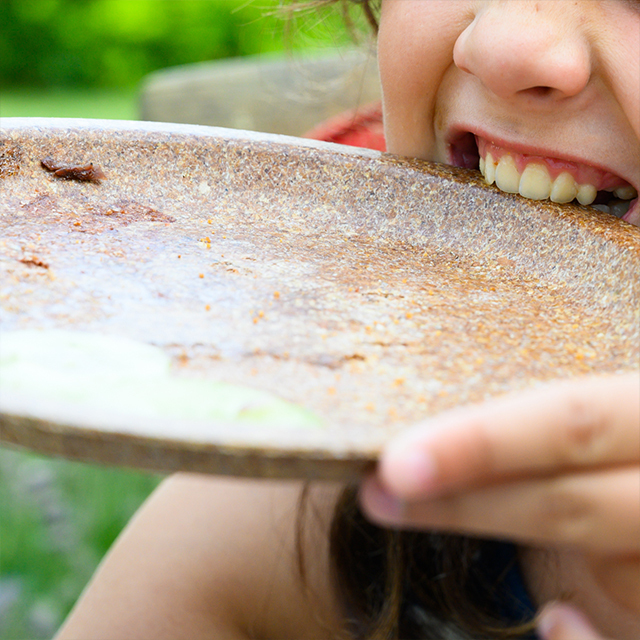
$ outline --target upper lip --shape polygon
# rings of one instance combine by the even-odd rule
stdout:
[[[610,173],[620,178],[639,191],[639,186],[631,177],[613,168],[590,161],[583,158],[528,144],[506,140],[491,134],[478,128],[462,128],[458,127],[450,131],[446,138],[448,152],[451,156],[452,149],[470,134],[486,140],[504,149],[520,154],[530,156],[536,156],[570,162],[595,168],[601,171]]]

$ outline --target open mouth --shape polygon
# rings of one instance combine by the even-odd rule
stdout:
[[[508,193],[518,193],[524,197],[535,200],[550,200],[557,203],[577,202],[611,214],[621,219],[628,219],[638,206],[638,191],[621,177],[597,168],[566,160],[519,153],[499,146],[471,133],[467,133],[455,139],[450,146],[450,157],[452,164],[467,168],[479,169],[488,184],[495,184],[501,190]]]

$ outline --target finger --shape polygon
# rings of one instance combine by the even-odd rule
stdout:
[[[598,633],[583,614],[572,606],[565,604],[553,603],[544,607],[540,614],[538,625],[538,631],[542,640],[607,640]]]
[[[438,494],[461,487],[498,481],[506,477],[548,474],[581,467],[637,462],[640,458],[640,374],[633,373],[603,378],[588,378],[549,385],[447,413],[415,428],[392,441],[382,455],[379,467],[379,477],[390,491],[406,499]]]
[[[514,482],[503,485],[496,485],[424,501],[399,501],[391,495],[373,478],[363,484],[361,500],[365,512],[378,523],[395,527],[444,530],[483,536],[504,538],[537,544],[572,545],[591,552],[611,554],[640,554],[640,470],[634,467],[615,470]]]

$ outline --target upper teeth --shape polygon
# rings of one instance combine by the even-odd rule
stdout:
[[[488,185],[494,182],[501,190],[510,193],[518,193],[527,198],[537,200],[550,199],[554,202],[565,203],[577,199],[580,204],[589,205],[593,203],[597,195],[597,190],[595,186],[590,184],[577,184],[570,172],[562,172],[553,181],[545,164],[534,162],[528,163],[521,175],[511,154],[504,154],[496,165],[491,153],[487,153],[485,158],[480,158],[480,169]],[[632,200],[638,196],[637,190],[630,186],[615,189],[614,194],[619,200]]]
[[[550,194],[550,198],[553,202],[560,203],[564,203],[572,201],[578,195],[578,189],[573,176],[567,172],[562,172],[556,179],[553,184]]]
[[[619,188],[614,191],[614,195],[618,198],[622,200],[632,200],[638,196],[637,190],[630,186],[626,186],[628,187],[623,187]]]

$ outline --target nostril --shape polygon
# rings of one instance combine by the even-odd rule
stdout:
[[[522,90],[520,93],[530,94],[529,95],[534,98],[546,98],[554,91],[552,87],[544,86],[537,86]]]

